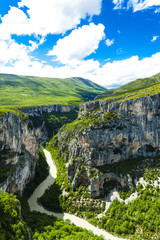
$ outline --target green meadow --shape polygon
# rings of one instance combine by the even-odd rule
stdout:
[[[78,105],[86,101],[93,100],[95,96],[104,92],[106,88],[100,86],[88,80],[80,78],[70,78],[66,79],[52,78],[45,78],[35,77],[23,76],[4,74],[0,74],[0,106],[15,106],[19,107],[26,106],[31,106],[50,105],[54,104],[73,105]]]
[[[131,99],[138,98],[144,96],[149,96],[160,93],[160,73],[157,74],[149,78],[142,79],[138,79],[127,84],[119,88],[112,90],[106,91],[108,92],[103,93],[97,97],[98,100],[102,99],[106,99],[110,100],[113,99],[113,101],[123,101]]]

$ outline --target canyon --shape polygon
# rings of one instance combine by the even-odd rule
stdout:
[[[137,159],[151,159],[154,163],[154,158],[160,155],[160,94],[155,94],[157,95],[143,97],[119,102],[116,100],[111,102],[107,100],[102,100],[81,104],[77,121],[70,125],[63,128],[58,134],[59,155],[66,159],[67,164],[69,180],[73,187],[75,189],[81,185],[87,184],[93,198],[94,197],[104,196],[104,185],[111,183],[111,181],[115,181],[119,183],[121,187],[132,188],[134,183],[129,175],[115,172],[111,170],[105,171],[104,169],[112,168],[112,165],[119,165],[124,161],[126,165]],[[90,169],[103,170],[95,175],[91,177]]]
[[[36,167],[39,163],[39,152],[38,148],[41,144],[49,139],[50,133],[52,137],[53,136],[55,129],[54,130],[55,125],[53,123],[53,133],[47,127],[45,116],[47,115],[47,117],[53,114],[60,113],[69,113],[74,114],[75,109],[78,109],[78,107],[55,104],[56,105],[21,108],[20,109],[28,118],[23,119],[10,112],[5,115],[0,116],[0,169],[1,173],[0,182],[0,188],[4,191],[11,193],[19,192],[22,193],[26,185],[34,176]],[[64,119],[64,122],[69,122],[73,120]],[[56,124],[56,130],[58,131],[59,128]]]
[[[74,128],[67,128],[64,125],[58,134],[59,154],[64,158],[67,163],[68,174],[69,180],[72,184],[73,188],[87,184],[91,193],[92,197],[97,197],[103,194],[103,189],[106,182],[117,181],[123,187],[133,188],[133,183],[129,176],[119,174],[109,171],[97,173],[98,167],[109,166],[122,162],[131,159],[135,159],[140,157],[147,158],[153,158],[160,155],[160,103],[160,94],[128,100],[122,102],[103,100],[85,103],[80,106],[79,113]],[[36,164],[38,164],[38,143],[48,140],[48,132],[43,119],[44,113],[71,112],[76,108],[72,106],[51,105],[53,106],[46,106],[25,108],[21,110],[29,117],[37,117],[42,120],[42,126],[36,126],[30,121],[24,121],[11,113],[0,117],[0,129],[1,133],[0,137],[1,167],[5,166],[5,169],[12,169],[10,174],[0,186],[5,191],[14,192],[18,190],[22,191],[24,186],[34,175]],[[89,172],[91,169],[96,172],[93,178]],[[85,170],[80,174],[82,168]]]

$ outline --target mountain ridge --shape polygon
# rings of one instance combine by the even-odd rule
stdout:
[[[91,100],[95,98],[95,96],[105,91],[106,88],[98,85],[86,79],[76,77],[61,79],[63,78],[53,78],[37,77],[25,76],[10,74],[5,74],[1,73],[0,76],[0,105],[29,106],[51,105],[53,104],[74,105],[78,105],[83,102]]]
[[[160,73],[157,74],[148,78],[140,79],[138,79],[120,87],[112,90],[108,90],[108,91],[97,96],[96,96],[95,100],[106,99],[116,101],[127,100],[133,98],[138,98],[143,96],[152,95],[160,93]]]

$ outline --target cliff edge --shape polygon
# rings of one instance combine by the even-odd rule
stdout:
[[[35,168],[38,162],[39,156],[38,146],[36,138],[34,132],[32,124],[29,120],[23,120],[19,117],[10,112],[5,115],[0,117],[0,176],[0,188],[4,191],[11,193],[18,191],[22,192],[24,187],[30,180],[34,176],[35,172]]]
[[[91,192],[94,196],[99,196],[107,181],[115,180],[118,181],[121,186],[132,187],[133,183],[123,176],[118,176],[112,172],[108,173],[102,170],[107,166],[111,166],[125,161],[126,165],[132,161],[132,159],[154,158],[160,155],[160,94],[118,102],[117,100],[110,102],[107,100],[103,100],[85,103],[80,106],[79,115],[77,120],[61,129],[58,135],[58,149],[60,156],[64,157],[67,163],[69,182],[72,183],[73,189],[83,184],[89,185]],[[90,175],[90,169],[101,169],[103,174],[98,173],[94,178]]]

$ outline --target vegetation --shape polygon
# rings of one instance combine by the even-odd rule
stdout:
[[[40,161],[38,166],[37,167],[35,178],[32,181],[32,182],[27,185],[23,193],[23,197],[19,197],[22,207],[22,214],[23,218],[27,224],[27,225],[30,229],[31,237],[32,240],[71,240],[103,240],[103,238],[95,235],[91,232],[84,229],[76,226],[72,224],[67,220],[65,221],[61,219],[57,219],[56,217],[52,216],[48,216],[48,215],[37,212],[30,212],[30,211],[27,200],[34,190],[40,183],[42,181],[47,177],[48,173],[48,166],[45,160],[45,157],[42,150],[40,148]],[[20,238],[19,238],[15,240],[20,240]],[[10,239],[12,240],[12,238],[8,238]]]
[[[0,188],[0,191],[0,235],[0,239],[3,240],[9,239],[12,240],[28,240],[28,234],[26,224],[21,220],[20,215],[20,203],[13,194],[4,193]]]
[[[128,237],[133,240],[140,239],[146,240],[153,239],[155,240],[159,239],[160,233],[160,218],[159,220],[160,212],[160,190],[158,186],[154,188],[154,181],[158,181],[160,178],[160,172],[157,167],[160,159],[156,158],[150,162],[149,158],[147,161],[143,158],[140,165],[140,161],[135,159],[131,165],[131,167],[129,163],[124,169],[123,162],[119,164],[122,165],[119,170],[121,172],[122,168],[125,175],[126,168],[127,168],[128,177],[138,177],[143,176],[148,183],[148,184],[145,188],[140,184],[138,185],[137,190],[138,194],[138,198],[126,204],[123,202],[119,202],[117,199],[113,201],[108,210],[101,217],[97,217],[98,212],[99,213],[103,211],[96,211],[93,201],[92,204],[93,208],[91,210],[90,205],[86,204],[89,198],[88,194],[86,200],[83,203],[84,196],[84,191],[87,195],[87,188],[85,191],[85,187],[81,187],[74,192],[72,190],[70,186],[68,186],[68,193],[62,197],[63,187],[65,184],[62,179],[59,181],[61,174],[59,174],[58,180],[61,184],[58,188],[59,190],[58,203],[62,211],[65,211],[75,213],[80,216],[86,218],[91,223],[112,233],[115,233],[124,237]],[[56,136],[47,146],[48,150],[52,152],[52,157],[58,162],[57,158],[60,158],[55,148],[55,146],[57,143]],[[54,187],[47,190],[48,192],[43,196],[44,198],[41,203],[46,207],[45,203],[45,199],[49,199],[49,202],[55,201],[54,200],[51,194],[55,195],[57,191]],[[133,188],[128,192],[121,191],[120,193],[122,198],[125,199],[136,190]],[[98,202],[101,200],[97,200],[97,205],[98,209],[104,210],[102,205],[98,207]],[[63,159],[63,164],[65,167],[65,162],[62,157],[61,160]],[[135,170],[137,166],[137,172],[133,174]],[[53,154],[53,152],[56,152],[57,156]],[[145,168],[151,168],[149,169],[145,171]],[[117,167],[114,165],[113,169]],[[138,171],[141,173],[137,175]],[[132,167],[136,167],[133,169],[131,170]],[[54,151],[53,148],[53,143],[54,144]],[[81,206],[81,201],[83,204]],[[61,169],[59,173],[61,173]],[[118,165],[117,168],[118,171]]]
[[[10,174],[12,174],[12,173],[15,169],[16,166],[15,165],[7,164],[6,165],[6,161],[8,158],[12,158],[17,154],[15,153],[10,150],[3,150],[2,152],[1,150],[0,159],[0,183],[6,182],[5,181]]]
[[[160,212],[160,190],[159,186],[154,183],[160,180],[160,171],[156,168],[151,169],[147,169],[144,174],[143,177],[148,184],[144,188],[140,182],[137,187],[138,197],[134,200],[133,200],[126,204],[123,201],[121,202],[116,199],[112,202],[109,208],[101,218],[95,218],[90,220],[93,224],[102,228],[110,232],[113,232],[124,237],[129,237],[129,239],[136,240],[136,239],[147,240],[153,239],[155,240],[159,239],[160,235],[160,218],[159,220]]]
[[[103,128],[110,128],[111,126],[109,123],[119,119],[118,114],[117,114],[112,111],[106,112],[103,114],[97,114],[97,111],[93,111],[91,112],[87,112],[85,116],[82,117],[84,118],[78,118],[74,121],[72,123],[66,124],[66,126],[62,129],[63,133],[62,135],[61,133],[61,137],[65,139],[61,139],[61,142],[63,142],[67,141],[67,143],[74,137],[75,137],[78,132],[88,129],[88,128],[95,129],[101,124],[101,128],[103,125]]]
[[[132,201],[126,205],[124,202],[119,202],[117,199],[113,201],[109,208],[103,217],[98,221],[98,225],[108,231],[118,233],[116,234],[131,235],[139,235],[139,239],[159,239],[160,229],[160,218],[159,220],[160,212],[160,200],[159,202],[160,192],[159,187],[154,187],[151,185],[147,185],[145,189],[142,189],[142,186],[139,186],[137,190],[138,192],[138,198]],[[138,239],[134,237],[129,239]]]
[[[28,212],[27,221],[28,227],[29,225],[32,233],[31,239],[34,240],[85,240],[104,240],[104,238],[93,234],[92,232],[77,226],[73,224],[71,224],[69,220],[63,221],[65,220],[54,218],[56,217],[45,215],[47,214],[43,214],[36,212]]]
[[[132,187],[129,191],[127,188],[125,192],[125,189],[117,191],[119,192],[119,196],[124,200],[130,197],[131,194],[135,192],[135,189]],[[127,190],[128,190],[128,191],[127,192]]]
[[[160,171],[156,168],[160,166],[158,158],[152,159],[153,161],[142,159],[131,159],[126,162],[116,163],[97,168],[103,172],[113,172],[131,179],[142,177],[149,183],[144,189],[140,183],[137,188],[138,198],[126,204],[115,199],[112,203],[109,208],[101,217],[97,217],[97,214],[102,213],[105,207],[103,201],[98,199],[91,199],[87,186],[81,186],[74,191],[72,186],[68,182],[67,168],[66,167],[68,152],[64,145],[64,157],[59,156],[60,147],[56,135],[46,146],[51,153],[54,160],[55,160],[58,172],[56,181],[45,193],[38,201],[45,207],[52,211],[59,212],[70,212],[87,219],[91,223],[112,233],[123,236],[127,236],[132,240],[155,240],[160,239],[160,190],[158,186],[154,187],[154,181],[159,181],[160,177]],[[22,204],[22,214],[24,219],[31,230],[33,240],[43,240],[60,239],[67,240],[90,239],[101,240],[102,238],[94,235],[90,232],[77,227],[69,222],[58,219],[54,217],[39,213],[29,211],[27,199],[39,183],[45,179],[48,174],[48,168],[42,150],[41,151],[40,163],[37,167],[35,179],[27,186],[23,194],[23,198],[19,197]],[[0,239],[27,239],[27,228],[24,222],[19,219],[19,203],[14,196],[0,192],[0,216],[3,216],[0,220]],[[121,101],[142,96],[151,95],[160,92],[159,73],[153,82],[151,78],[144,81],[137,80],[136,84],[131,84],[118,90],[112,91],[113,95],[108,97],[109,100],[113,98],[113,101]],[[77,119],[72,123],[63,128],[64,140],[67,133],[68,141],[81,130],[86,130],[88,127],[95,128],[100,124],[106,125],[114,121],[118,121],[119,116],[111,111],[98,116],[97,111],[89,112],[81,119]],[[29,85],[31,84],[31,92],[27,92],[32,100],[35,106],[36,100],[40,101],[36,104],[41,105],[41,98],[48,104],[55,99],[50,97],[53,93],[51,87],[50,94],[45,88],[41,79],[38,86],[38,95],[34,98],[35,85],[37,87],[37,78],[30,77],[28,81]],[[56,124],[58,127],[67,120],[65,116],[54,114],[44,116],[49,125]],[[83,92],[83,97],[79,99],[72,95],[71,91],[66,93],[65,103],[77,103],[84,100],[86,91],[79,91],[78,94]],[[121,197],[125,199],[135,191],[134,187],[128,191],[119,191]],[[17,90],[20,86],[18,82],[20,82],[26,78],[20,76],[12,84],[17,84]],[[8,112],[8,107],[0,109],[2,116]],[[79,163],[78,168],[82,171],[86,171],[85,165]],[[57,90],[57,101],[63,102],[64,98],[60,99]],[[15,98],[17,102],[13,104],[19,105],[20,98]],[[55,83],[48,79],[48,86]],[[87,85],[88,83],[81,79],[75,79],[82,82]],[[25,86],[22,95],[25,100]],[[11,88],[11,80],[6,85]],[[121,94],[121,89],[126,91]],[[76,80],[72,79],[72,85]],[[2,173],[3,178],[6,172]],[[13,108],[13,112],[18,110]],[[67,94],[70,93],[71,99]],[[26,104],[24,100],[23,104]]]
[[[78,227],[73,224],[71,224],[68,220],[64,221],[60,219],[50,216],[36,212],[30,212],[27,201],[26,202],[25,196],[22,201],[22,209],[23,217],[26,221],[30,229],[28,229],[27,225],[21,219],[20,214],[21,216],[20,209],[20,202],[16,199],[16,195],[5,193],[1,189],[0,192],[0,239],[3,240],[29,240],[29,230],[32,234],[31,240],[50,240],[54,239],[57,240],[67,240],[71,239],[75,240],[79,239],[86,240],[86,239],[93,240],[103,240],[103,238],[93,234],[93,233],[82,228]],[[28,193],[31,191],[27,189],[24,193]]]
[[[157,74],[148,78],[138,79],[127,84],[114,90],[114,93],[121,92],[129,91],[133,90],[131,91],[136,90],[143,89],[159,82],[160,82],[160,73]]]
[[[88,187],[86,186],[81,186],[74,191],[73,190],[71,184],[68,183],[68,180],[67,169],[65,165],[66,163],[63,157],[60,157],[57,150],[56,146],[57,140],[57,136],[55,136],[50,142],[46,144],[47,151],[48,150],[49,150],[56,164],[57,168],[57,177],[55,183],[45,191],[44,195],[40,198],[38,200],[44,207],[51,211],[60,212],[64,212],[75,213],[79,216],[89,218],[89,216],[92,217],[96,216],[98,214],[103,212],[105,207],[105,203],[101,200],[92,199],[89,193],[88,192]],[[53,149],[53,145],[54,143],[54,147]]]
[[[160,168],[160,164],[159,157],[151,158],[144,158],[140,157],[133,159],[135,158],[130,159],[116,163],[103,165],[104,166],[100,166],[96,167],[103,173],[112,172],[119,176],[121,175],[123,176],[127,176],[127,178],[130,178],[134,180],[134,179],[142,177],[146,170],[147,169],[149,169]],[[127,161],[127,165],[126,162],[126,161]]]
[[[35,240],[50,240],[54,239],[57,240],[61,239],[66,240],[104,240],[104,238],[93,234],[92,232],[81,228],[74,225],[75,224],[70,224],[70,222],[68,221],[57,220],[52,227],[52,225],[50,225],[44,228],[44,231],[40,233],[37,230],[35,233],[32,239]]]
[[[19,117],[23,120],[26,121],[24,120],[28,120],[28,119],[27,115],[26,115],[20,111],[20,110],[15,107],[5,106],[0,106],[0,116],[3,116],[10,112]]]
[[[106,89],[88,80],[80,78],[71,78],[65,79],[51,78],[47,78],[31,77],[14,75],[4,74],[0,74],[0,105],[17,106],[35,106],[56,104],[71,105],[78,105],[83,102],[93,99],[96,95],[106,91]]]
[[[44,122],[45,122],[45,126],[47,129],[48,135],[50,139],[51,137],[52,139],[53,135],[56,135],[59,129],[65,124],[69,123],[73,121],[77,118],[78,114],[78,112],[76,109],[70,112],[43,112],[43,116],[42,114],[39,116],[29,116],[29,118],[32,122],[34,127],[41,127],[43,123]]]
[[[45,157],[43,150],[39,147],[39,156],[40,156],[38,165],[36,166],[35,173],[35,177],[31,180],[30,181],[27,185],[24,191],[23,192],[23,197],[27,198],[33,193],[34,189],[36,189],[37,186],[44,180],[45,180],[49,173],[49,168],[47,163]],[[20,199],[22,200],[21,197]]]
[[[96,97],[99,98],[110,96],[112,95],[117,96],[122,93],[122,94],[126,93],[133,92],[140,90],[140,91],[146,88],[148,88],[157,84],[157,82],[159,86],[160,78],[160,73],[157,74],[151,77],[142,79],[138,79],[122,86],[118,88],[112,89],[114,90],[109,90],[99,96]]]
[[[134,99],[145,96],[151,96],[160,93],[160,73],[150,78],[144,79],[139,79],[121,87],[113,90],[108,91],[104,94],[102,94],[96,97],[98,99],[105,99],[109,101],[109,102],[124,101],[131,99]]]
[[[57,159],[59,155],[56,158],[57,165],[62,166],[58,174],[58,178],[56,184],[49,193],[47,197],[43,198],[47,201],[49,195],[53,195],[60,191],[57,200],[55,196],[55,201],[59,200],[59,206],[64,210],[71,212],[76,212],[79,216],[86,217],[89,222],[112,233],[113,232],[124,237],[128,237],[132,240],[147,240],[151,239],[155,240],[159,239],[160,233],[160,221],[159,217],[160,213],[160,190],[158,186],[154,188],[153,182],[159,180],[160,172],[156,167],[145,171],[144,178],[149,184],[144,188],[140,183],[137,188],[138,198],[127,204],[118,201],[117,199],[113,201],[106,213],[99,218],[97,218],[97,214],[102,211],[96,211],[98,207],[99,209],[104,210],[104,206],[97,207],[101,200],[95,200],[91,201],[91,205],[87,205],[89,197],[84,187],[77,189],[76,192],[71,191],[70,185],[68,187],[69,195],[64,195],[64,203],[62,196],[63,186],[65,186],[63,179],[65,179],[65,162],[63,158]],[[73,239],[90,239],[90,240],[94,239],[101,240],[102,238],[94,235],[88,231],[81,229],[70,223],[44,214],[33,212],[31,213],[28,206],[27,199],[34,189],[45,176],[42,177],[46,168],[46,176],[48,173],[47,166],[43,154],[41,154],[41,158],[37,173],[40,172],[36,176],[31,185],[28,185],[21,200],[22,208],[22,214],[25,221],[32,231],[32,239],[36,240],[66,239],[64,240]],[[22,222],[23,228],[21,225],[21,237],[25,236],[26,232],[26,225]],[[52,148],[53,141],[57,142],[55,137],[47,146],[48,149]],[[1,232],[4,234],[8,234],[5,229],[3,224],[1,224],[2,228]],[[15,234],[14,230],[10,229],[9,234]],[[55,151],[52,155],[56,156],[57,152]],[[10,239],[18,239],[10,236]],[[16,227],[19,233],[19,227]],[[26,238],[17,238],[21,240]],[[3,217],[1,221],[5,221]],[[52,197],[53,202],[54,206],[54,200]],[[1,201],[0,203],[0,209],[1,207]],[[79,206],[79,209],[75,208]],[[85,198],[86,202],[83,201]],[[2,239],[7,239],[3,237]],[[89,207],[92,206],[92,209]]]

